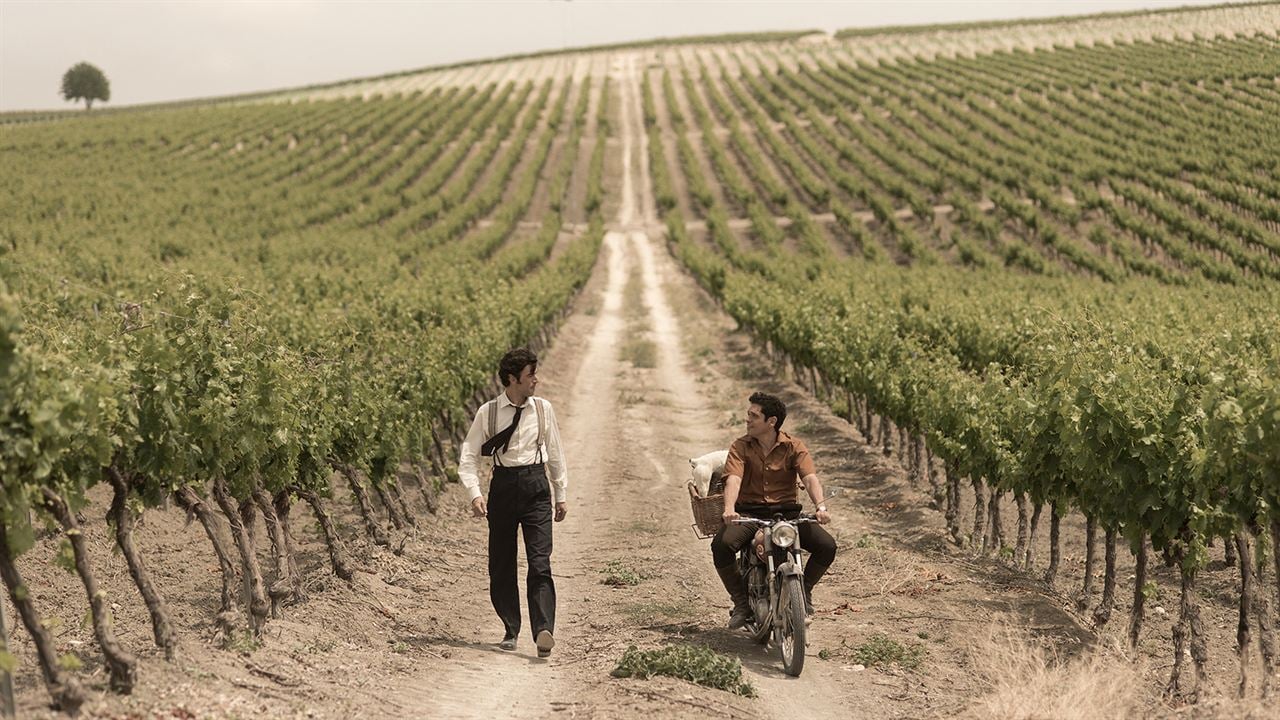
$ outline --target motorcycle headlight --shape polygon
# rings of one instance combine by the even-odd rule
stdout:
[[[782,522],[775,525],[772,530],[772,541],[774,545],[784,548],[789,547],[795,543],[798,536],[798,532],[796,527],[789,523]]]

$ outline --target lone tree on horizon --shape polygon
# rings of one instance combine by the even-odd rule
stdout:
[[[110,97],[110,89],[109,82],[104,73],[97,67],[86,62],[80,62],[69,69],[62,77],[61,92],[66,101],[84,100],[86,104],[86,111],[91,109],[92,103],[96,100],[108,101]]]

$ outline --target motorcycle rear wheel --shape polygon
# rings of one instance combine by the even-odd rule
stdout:
[[[778,629],[778,644],[785,674],[798,678],[801,673],[804,665],[806,649],[806,637],[804,595],[801,578],[792,575],[784,580],[778,611],[781,623]]]

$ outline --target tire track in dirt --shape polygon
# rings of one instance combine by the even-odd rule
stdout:
[[[674,450],[667,459],[695,456],[724,446],[726,437],[740,434],[736,428],[721,428],[715,408],[721,399],[708,397],[691,372],[679,318],[667,298],[666,286],[681,280],[681,272],[670,255],[662,251],[654,235],[660,232],[648,168],[647,136],[637,120],[640,114],[640,77],[631,63],[625,81],[622,129],[638,148],[641,170],[636,186],[643,229],[631,231],[630,237],[643,281],[643,298],[651,328],[649,338],[657,345],[657,377],[661,378],[660,390],[669,421],[660,425],[665,431],[660,444]],[[732,635],[741,642],[745,672],[761,696],[756,710],[764,717],[791,718],[799,707],[809,716],[824,717],[848,714],[850,709],[843,704],[837,691],[838,679],[829,669],[809,665],[800,679],[787,677],[781,671],[775,648],[770,647],[767,654],[739,632]],[[707,559],[693,563],[689,573],[711,574],[708,543],[681,534],[681,556]],[[674,507],[688,504],[682,476],[667,484],[667,496]],[[712,578],[700,577],[700,584],[711,587],[711,594],[724,592]],[[719,614],[719,609],[708,607],[706,612]]]
[[[657,373],[666,389],[668,428],[660,443],[671,450],[661,462],[695,456],[723,446],[726,437],[741,434],[737,427],[722,428],[720,414],[713,410],[723,399],[710,398],[688,368],[688,358],[683,347],[679,319],[666,298],[665,286],[680,272],[669,255],[659,252],[649,238],[638,231],[631,236],[645,286],[645,299],[653,329],[651,336],[659,348]],[[718,649],[741,658],[745,674],[761,696],[754,710],[763,718],[793,718],[798,707],[811,717],[849,716],[852,708],[844,704],[839,687],[840,679],[831,666],[816,662],[814,645],[810,644],[810,660],[799,679],[784,675],[776,648],[756,645],[742,632],[723,631],[724,640]],[[728,599],[711,570],[709,541],[695,539],[685,531],[675,538],[679,549],[676,555],[695,559],[682,569],[694,578],[713,602],[704,609],[719,624],[727,615]],[[663,504],[687,513],[686,475],[666,483]],[[817,626],[810,633],[821,632]]]

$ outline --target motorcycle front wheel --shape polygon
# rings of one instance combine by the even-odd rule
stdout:
[[[804,665],[806,648],[805,605],[801,577],[791,576],[784,580],[778,609],[780,624],[778,628],[778,643],[785,673],[796,678],[800,675]]]

